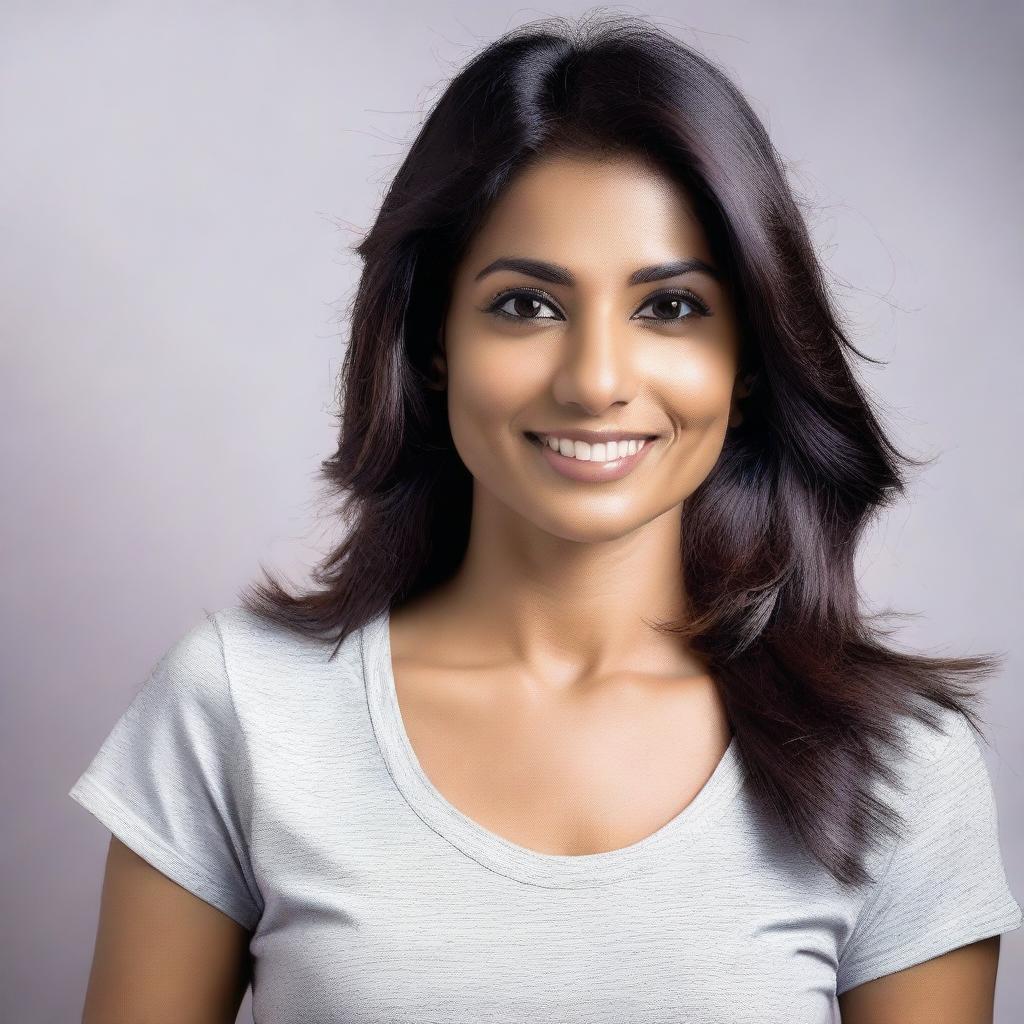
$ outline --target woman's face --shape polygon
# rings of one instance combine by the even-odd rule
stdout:
[[[734,312],[725,286],[716,279],[706,237],[681,187],[638,159],[557,156],[525,169],[496,203],[457,270],[444,329],[450,426],[456,449],[478,487],[533,524],[565,539],[594,542],[624,536],[678,506],[707,476],[719,457],[728,426],[740,420],[733,401],[745,393],[737,383],[739,343]],[[586,457],[588,449],[566,435],[578,431],[655,436],[627,465],[572,461],[564,452]],[[689,261],[693,267],[651,273],[641,282],[630,281],[638,272]],[[530,435],[561,438],[559,453],[546,449]],[[499,267],[497,260],[529,260],[537,266]],[[589,453],[608,459],[607,445]]]

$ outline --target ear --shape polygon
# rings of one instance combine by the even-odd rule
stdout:
[[[432,358],[430,366],[429,386],[434,390],[442,391],[446,388],[447,370],[446,361],[444,355],[437,351]]]
[[[438,333],[437,345],[431,360],[428,386],[433,390],[443,391],[447,383],[447,365],[444,336],[445,325],[443,323]]]
[[[743,421],[743,413],[739,405],[739,400],[748,397],[753,390],[754,374],[737,374],[733,388],[728,426],[732,428],[739,426]]]

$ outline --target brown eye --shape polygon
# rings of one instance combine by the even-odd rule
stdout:
[[[655,315],[638,317],[641,319],[667,322],[688,320],[695,317],[709,315],[708,306],[694,295],[684,292],[670,292],[657,295],[648,301],[642,309],[651,308],[655,310]]]
[[[546,309],[554,313],[552,306],[532,292],[523,290],[500,293],[488,308],[487,312],[512,320],[525,320],[562,319],[556,312],[553,316],[541,315],[540,311]]]

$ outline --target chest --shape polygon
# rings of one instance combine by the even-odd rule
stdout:
[[[819,1024],[835,1020],[836,952],[849,932],[852,900],[835,898],[817,871],[805,878],[790,869],[803,864],[785,835],[766,834],[742,783],[741,764],[723,753],[729,737],[714,691],[705,685],[623,685],[541,694],[486,671],[425,670],[397,657],[393,681],[383,626],[366,635],[357,677],[307,691],[264,686],[239,703],[255,792],[250,853],[266,909],[250,947],[255,959],[253,1015],[269,1023],[328,1017],[339,1024],[541,1021],[751,1022],[769,1020]],[[583,855],[625,848],[652,833],[692,802],[695,792],[705,797],[702,813],[634,855],[595,864],[571,864]],[[450,813],[452,807],[494,834],[492,840]]]
[[[585,694],[528,696],[516,680],[489,679],[482,684],[447,676],[443,683],[428,669],[400,661],[395,668],[395,685],[403,724],[422,771],[447,802],[487,830],[528,849],[542,853],[575,856],[619,849],[637,843],[665,825],[692,802],[721,762],[732,736],[718,692],[709,677],[641,686],[625,682]]]

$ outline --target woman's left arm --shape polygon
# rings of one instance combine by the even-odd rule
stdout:
[[[842,1024],[993,1024],[994,998],[1001,936],[996,935],[964,946],[921,963],[865,983],[845,992],[838,997]]]

